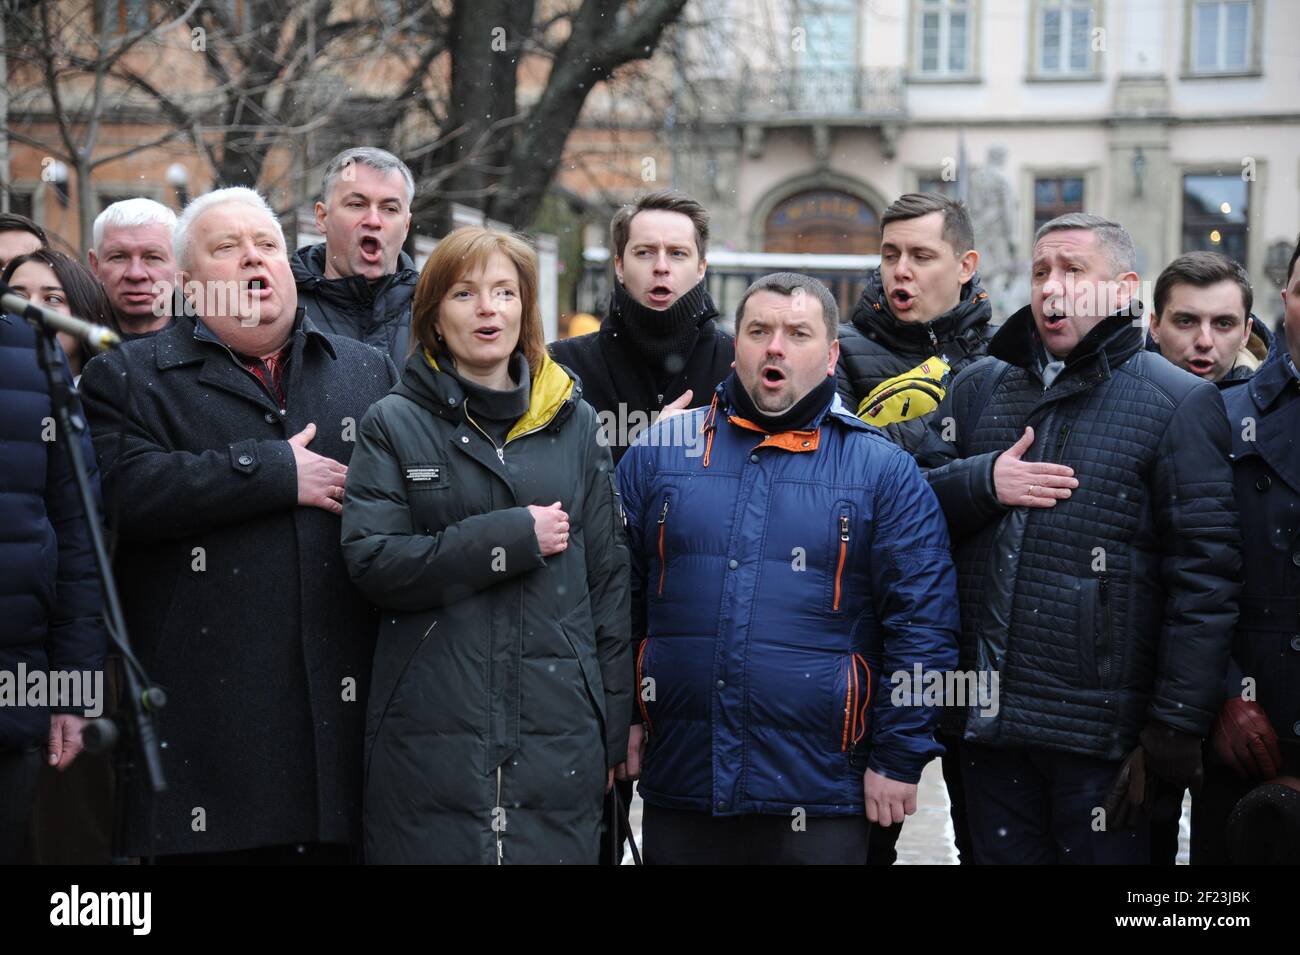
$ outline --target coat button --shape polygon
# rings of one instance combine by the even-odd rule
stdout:
[[[462,436],[461,441],[462,439],[462,443],[467,443],[470,441],[469,440],[468,436]]]
[[[240,465],[245,467],[253,465],[253,457],[246,453],[240,455],[237,460]]]
[[[1300,566],[1300,549],[1292,552],[1292,561],[1295,566]]]
[[[756,454],[751,454],[750,459],[751,463],[758,463],[759,459]]]
[[[721,679],[717,681],[717,688],[720,690],[725,689],[725,681]]]
[[[456,406],[456,398],[450,397],[448,400],[448,406]]]
[[[1292,728],[1295,735],[1300,736],[1300,721],[1296,721],[1298,722],[1294,723]]]
[[[716,808],[720,810],[725,810],[727,806],[726,800],[716,800]]]
[[[1293,651],[1300,652],[1300,635],[1294,635],[1290,641],[1290,647]]]
[[[733,570],[737,569],[739,565],[737,559],[731,559],[728,563],[729,568]]]
[[[1256,481],[1255,486],[1257,491],[1264,492],[1270,488],[1271,484],[1271,478],[1267,475],[1263,475]]]
[[[278,416],[272,412],[267,412],[264,416],[265,421],[270,424],[274,424],[278,421]]]

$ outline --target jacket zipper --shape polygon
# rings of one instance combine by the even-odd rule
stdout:
[[[665,556],[665,534],[666,520],[671,502],[666,498],[658,522],[658,554],[661,566],[658,588],[658,596],[663,596],[666,569]]]
[[[851,731],[854,727],[853,718],[855,711],[856,684],[857,680],[856,665],[853,655],[850,655],[848,673],[846,684],[845,717],[841,743],[841,752],[847,752],[851,735]]]
[[[1103,643],[1100,664],[1101,683],[1103,687],[1107,686],[1109,680],[1111,636],[1111,623],[1109,605],[1109,582],[1108,575],[1103,573],[1099,578],[1099,595],[1101,610],[1103,617]]]
[[[928,323],[925,327],[928,336],[937,355],[940,349],[940,344],[931,326]]]
[[[842,572],[845,564],[849,539],[849,518],[847,514],[840,514],[839,521],[840,540],[838,562],[835,577],[834,588],[833,611],[839,611],[841,599]]]
[[[484,429],[477,424],[477,423],[466,411],[466,418],[484,437],[494,448],[500,462],[504,465],[504,446],[498,446],[494,440],[490,437]]]
[[[644,678],[644,656],[648,648],[649,638],[644,638],[641,643],[636,656],[636,686],[635,690],[640,711],[642,716],[642,720],[646,727],[647,734],[652,733],[652,726],[645,697],[643,684]]]
[[[856,699],[854,705],[854,718],[851,738],[854,749],[866,733],[866,713],[871,699],[871,671],[865,660],[860,654],[854,653],[851,660],[856,684],[857,678],[857,664],[860,662],[866,675],[865,686],[865,697],[859,706]],[[855,695],[861,697],[861,691]]]
[[[502,767],[498,765],[497,772],[496,806],[498,813],[497,817],[495,821],[498,827],[495,829],[496,839],[496,847],[497,857],[496,864],[503,865],[503,844],[501,834],[503,830],[504,826],[502,822],[504,816],[501,805],[502,779]]]
[[[1058,433],[1053,458],[1053,463],[1060,463],[1063,453],[1065,444],[1071,431],[1071,425],[1065,422]]]

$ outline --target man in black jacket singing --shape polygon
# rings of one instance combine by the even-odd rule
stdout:
[[[646,194],[634,204],[621,207],[610,222],[616,280],[605,319],[597,332],[553,343],[550,347],[554,359],[574,372],[582,382],[584,399],[596,409],[616,466],[637,435],[661,414],[708,402],[718,384],[729,374],[734,360],[734,339],[716,326],[717,311],[705,284],[709,215],[701,204],[679,193],[665,190]],[[619,798],[629,804],[640,766],[629,762],[627,773],[617,784]],[[601,850],[602,864],[610,860],[611,850],[607,839]]]
[[[964,725],[963,772],[976,863],[1147,863],[1149,856],[1149,814],[1156,801],[1179,796],[1201,776],[1201,745],[1217,713],[1237,609],[1240,544],[1230,465],[1228,423],[1218,388],[1143,350],[1133,243],[1126,229],[1098,216],[1069,213],[1039,228],[1032,258],[1032,303],[1009,318],[990,343],[990,356],[959,374],[932,420],[919,458],[948,518],[959,578],[962,666],[999,674],[997,707],[950,710],[954,730]]]

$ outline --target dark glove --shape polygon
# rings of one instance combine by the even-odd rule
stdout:
[[[1124,761],[1103,805],[1106,830],[1112,831],[1135,827],[1141,819],[1149,815],[1154,801],[1154,781],[1147,763],[1147,754],[1143,747],[1139,745]]]
[[[1199,789],[1202,774],[1201,741],[1198,737],[1152,722],[1145,727],[1139,737],[1140,745],[1125,759],[1104,803],[1107,831],[1131,828],[1150,814],[1158,798],[1181,800],[1182,791],[1190,786],[1194,791]]]
[[[1212,741],[1216,755],[1238,776],[1249,779],[1268,780],[1275,778],[1281,770],[1282,760],[1277,735],[1262,707],[1256,702],[1232,696],[1222,706],[1212,733]]]
[[[1197,736],[1171,728],[1156,722],[1149,722],[1140,735],[1140,744],[1147,754],[1147,765],[1151,774],[1180,791],[1189,788],[1195,793],[1199,790],[1203,774],[1202,759],[1202,739]]]

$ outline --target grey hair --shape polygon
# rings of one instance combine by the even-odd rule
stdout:
[[[273,209],[261,194],[248,187],[237,186],[214,190],[195,198],[185,208],[178,220],[173,235],[173,248],[176,265],[181,270],[188,269],[189,259],[190,232],[197,219],[215,206],[227,203],[241,203],[266,214],[272,222],[287,256],[287,250],[283,229]]]
[[[834,341],[838,338],[839,316],[838,306],[829,289],[818,279],[800,273],[790,272],[777,272],[760,277],[747,288],[740,299],[735,312],[736,329],[738,334],[746,305],[751,296],[762,291],[771,291],[783,296],[793,296],[797,288],[811,295],[821,304],[829,341]]]
[[[141,197],[135,197],[113,203],[105,208],[95,219],[92,228],[92,248],[98,249],[102,242],[105,229],[109,227],[132,227],[157,224],[166,227],[170,233],[176,228],[177,216],[171,209],[152,199]]]
[[[1131,235],[1122,225],[1100,216],[1086,213],[1067,213],[1046,222],[1037,231],[1034,238],[1034,245],[1051,232],[1080,229],[1094,232],[1113,269],[1117,274],[1136,271],[1137,265],[1136,251]]]
[[[346,168],[358,164],[364,165],[382,173],[386,173],[394,169],[399,170],[406,186],[406,204],[409,210],[415,194],[415,184],[412,173],[403,161],[388,151],[374,147],[351,147],[333,157],[326,166],[321,191],[321,201],[327,205],[334,186]]]

